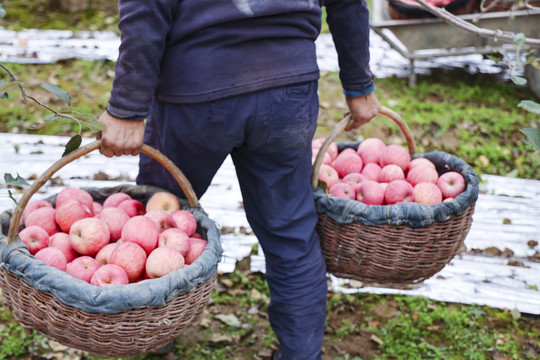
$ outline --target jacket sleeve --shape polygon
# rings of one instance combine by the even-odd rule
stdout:
[[[324,4],[326,8],[327,17],[327,21],[338,55],[338,61],[340,69],[340,78],[345,95],[350,96],[361,96],[375,91],[374,78],[369,68],[370,54],[370,41],[369,10],[364,0],[325,0]]]
[[[121,34],[121,42],[119,50],[119,56],[115,65],[115,74],[107,111],[112,115],[120,118],[138,120],[146,118],[158,78],[160,65],[177,6],[179,0],[119,0],[119,27]]]

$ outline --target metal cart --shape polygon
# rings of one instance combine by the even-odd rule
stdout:
[[[416,82],[416,75],[414,69],[415,60],[461,55],[476,54],[494,54],[503,49],[513,49],[513,44],[503,43],[492,38],[483,37],[448,24],[437,18],[428,18],[405,20],[391,20],[388,14],[388,0],[373,0],[371,28],[404,57],[410,61],[409,76],[409,86],[414,86]],[[479,27],[494,30],[509,31],[515,33],[522,33],[531,38],[540,38],[540,10],[527,10],[523,11],[508,11],[477,14],[459,15],[461,19],[472,22]],[[529,87],[540,100],[540,69],[528,64],[524,70]],[[540,46],[536,51],[536,56],[540,58]],[[532,49],[529,45],[526,49]]]

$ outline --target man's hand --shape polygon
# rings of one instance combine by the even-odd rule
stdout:
[[[102,145],[100,149],[100,153],[107,157],[127,155],[138,155],[140,152],[143,144],[144,130],[144,120],[127,120],[114,117],[106,111],[104,111],[97,121],[106,128],[102,132],[98,133],[97,138],[102,140]]]
[[[357,97],[346,97],[346,102],[350,112],[352,118],[350,124],[344,129],[347,131],[358,128],[363,125],[371,121],[378,113],[380,111],[381,105],[376,95],[372,91],[372,93],[365,95]]]

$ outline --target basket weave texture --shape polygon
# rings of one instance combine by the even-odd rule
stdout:
[[[34,329],[44,334],[49,338],[70,347],[103,356],[114,357],[141,355],[166,345],[175,339],[191,324],[198,319],[210,299],[216,278],[216,272],[207,280],[191,291],[179,295],[164,306],[154,306],[126,311],[118,314],[90,313],[64,304],[49,292],[41,291],[30,285],[25,279],[0,268],[0,284],[3,289],[7,302],[15,317],[25,329]]]
[[[451,160],[455,163],[460,163],[459,158],[442,152],[435,152],[419,155],[438,163],[438,171],[458,170],[467,180],[467,189],[453,201],[430,206],[416,203],[404,203],[391,205],[369,206],[354,200],[331,198],[321,189],[314,193],[319,214],[317,227],[328,272],[338,277],[387,286],[401,286],[423,281],[437,273],[459,252],[470,229],[476,200],[478,195],[478,179],[472,170],[461,164],[465,169],[454,169],[446,164],[441,166],[441,159]]]
[[[38,330],[48,337],[67,346],[102,356],[115,357],[141,355],[166,345],[180,335],[188,325],[196,321],[210,300],[217,273],[217,265],[221,252],[219,232],[201,210],[191,209],[199,224],[199,231],[206,235],[208,242],[207,248],[198,260],[189,266],[160,278],[127,285],[106,288],[96,287],[49,266],[31,256],[20,239],[7,246],[5,237],[0,238],[0,284],[8,305],[23,328]],[[124,192],[144,202],[154,193],[163,189],[147,186],[122,185],[113,188],[85,189],[99,202],[114,192]],[[11,214],[7,211],[0,215],[3,225],[8,221]],[[182,207],[188,209],[185,201],[181,200]],[[46,199],[54,204],[54,197]]]
[[[374,286],[403,287],[420,282],[434,275],[450,262],[453,257],[459,253],[472,223],[472,217],[479,192],[479,178],[471,166],[461,159],[451,154],[439,151],[420,154],[416,154],[414,140],[410,130],[399,116],[386,108],[383,113],[396,122],[407,140],[413,158],[423,157],[433,162],[437,169],[439,175],[449,171],[459,172],[465,179],[467,185],[465,190],[453,200],[433,205],[426,205],[418,203],[400,203],[392,205],[367,205],[359,201],[333,197],[313,182],[315,202],[319,218],[316,228],[321,240],[321,245],[328,272],[340,278],[357,280]],[[360,142],[337,142],[339,152],[346,148],[357,148]],[[342,121],[327,138],[321,149],[332,140]],[[318,172],[317,163],[323,158],[318,155],[311,180],[315,179]]]
[[[190,265],[159,278],[126,285],[107,287],[97,287],[75,278],[34,258],[18,236],[11,237],[12,232],[17,234],[22,225],[18,227],[21,212],[20,208],[0,214],[2,233],[0,237],[0,286],[15,317],[25,329],[34,329],[66,346],[107,357],[117,357],[141,355],[167,345],[186,329],[188,325],[196,321],[210,300],[217,274],[217,266],[222,254],[219,229],[199,205],[189,183],[180,182],[188,199],[180,199],[181,207],[194,215],[198,225],[198,231],[208,242],[202,254]],[[144,204],[154,193],[165,190],[156,187],[143,185],[122,185],[110,188],[86,188],[95,201],[102,203],[105,198],[116,192],[125,192]],[[23,209],[30,197],[45,181],[39,177],[19,201]],[[92,143],[78,151],[72,158],[77,158],[99,147],[99,143]],[[165,162],[162,156],[147,148],[147,153],[159,160]],[[184,178],[179,169],[170,169],[171,173],[178,179]],[[42,177],[49,177],[60,167],[53,165],[54,171],[46,171]],[[54,205],[57,197],[53,196],[45,200]],[[62,165],[71,161],[62,159]]]

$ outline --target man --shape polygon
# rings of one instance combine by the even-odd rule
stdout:
[[[325,265],[315,227],[317,219],[310,183],[311,167],[311,141],[316,129],[318,111],[317,82],[319,75],[314,42],[320,32],[322,4],[315,0],[183,0],[119,0],[121,43],[109,105],[99,120],[106,128],[102,134],[102,152],[105,156],[138,155],[144,141],[163,152],[184,172],[199,197],[203,195],[225,158],[230,155],[234,162],[242,192],[246,214],[264,252],[266,260],[266,276],[270,289],[269,320],[281,343],[275,359],[320,359],[324,331],[327,288]],[[348,129],[357,128],[372,119],[380,109],[369,67],[369,35],[368,10],[363,0],[326,0],[327,19],[339,55],[340,75],[347,103],[353,119]],[[160,186],[181,196],[180,188],[162,167],[147,156],[141,155],[138,183]]]

